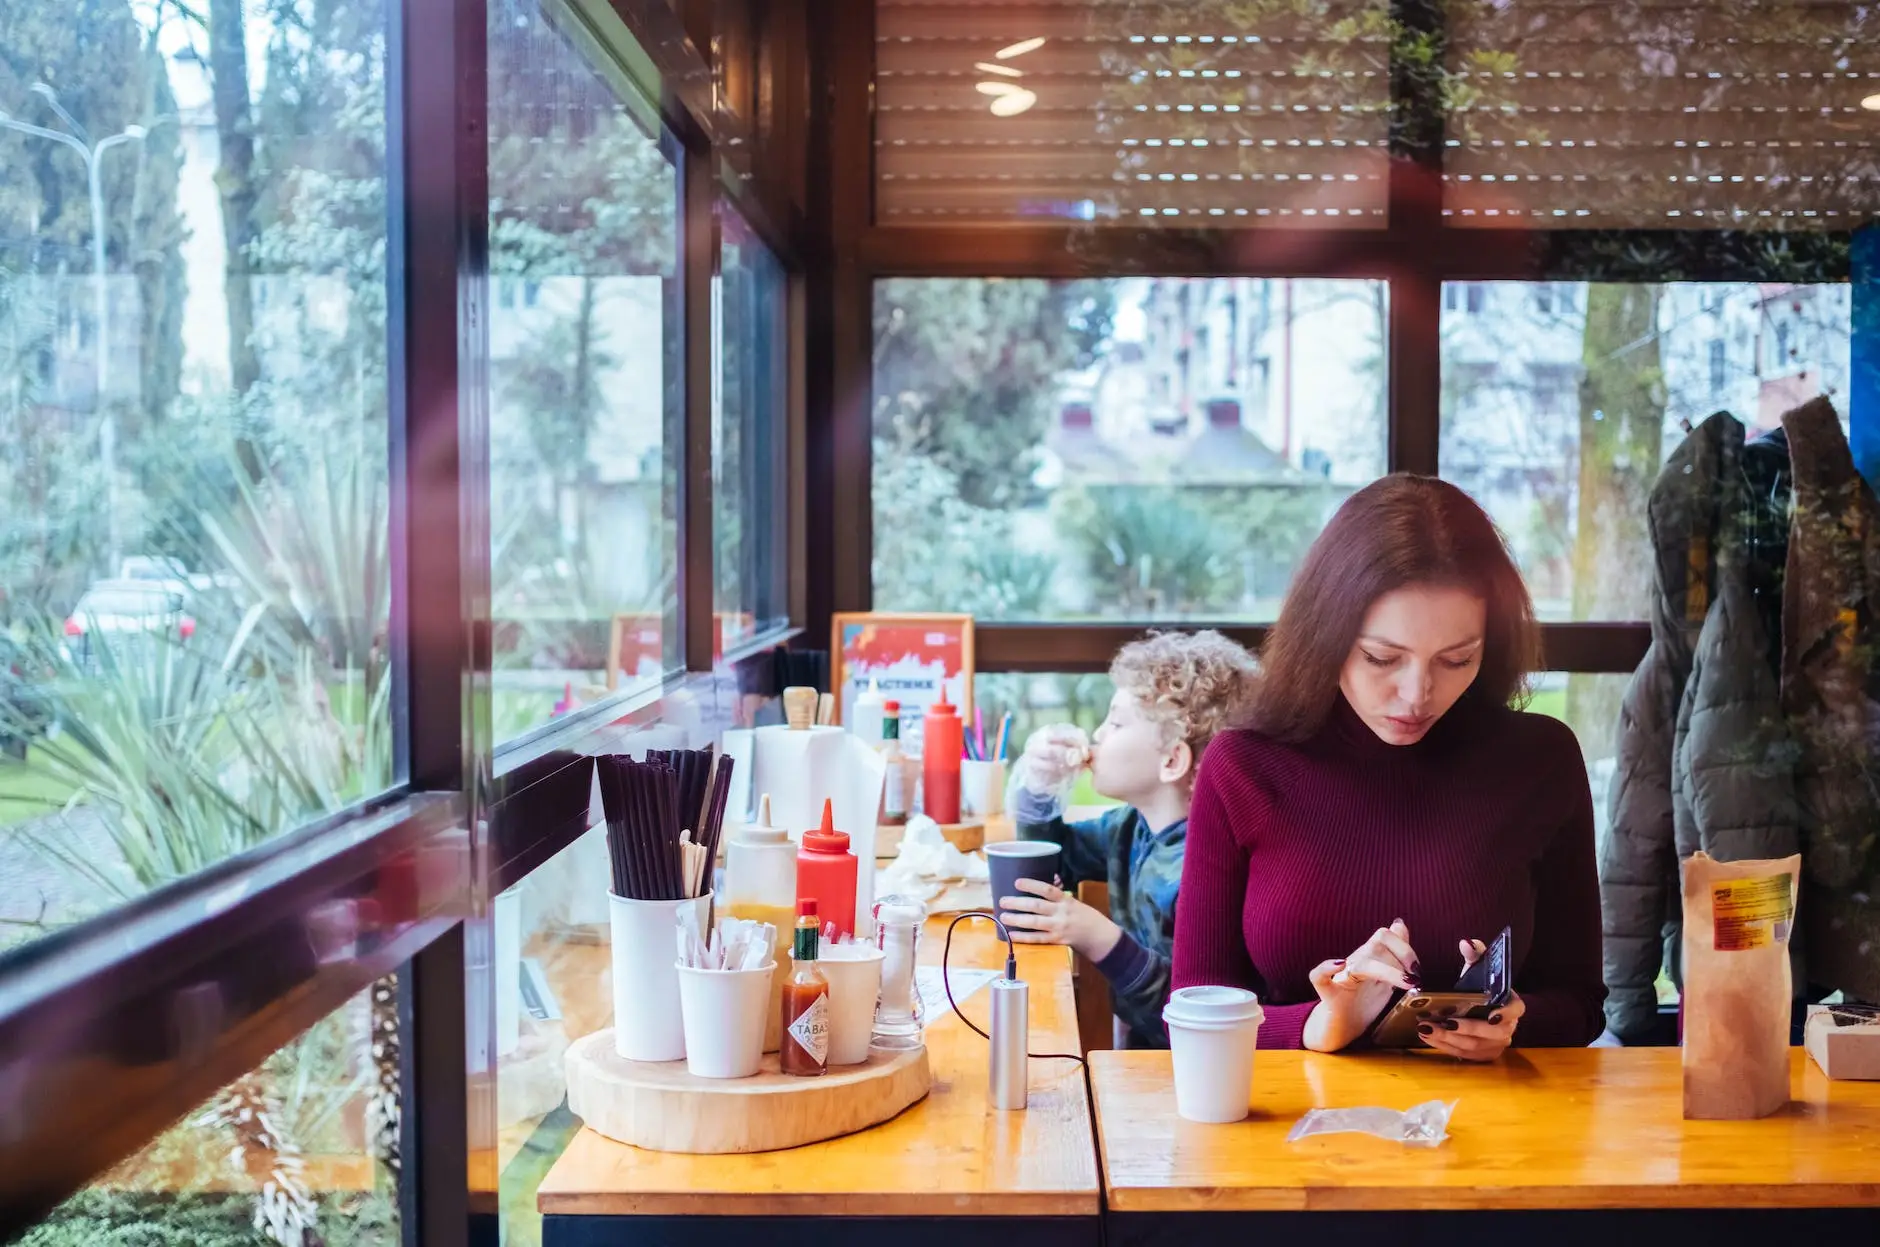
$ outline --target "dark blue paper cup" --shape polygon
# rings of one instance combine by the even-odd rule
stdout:
[[[1058,877],[1061,846],[1054,842],[1025,840],[992,843],[985,846],[993,911],[1003,916],[1001,908],[1004,897],[1030,895],[1017,889],[1016,880],[1031,879],[1050,884]]]

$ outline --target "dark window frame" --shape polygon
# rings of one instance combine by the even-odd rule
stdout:
[[[682,281],[693,295],[684,323],[688,392],[682,465],[682,563],[703,557],[706,575],[685,569],[682,662],[659,688],[620,695],[493,750],[489,719],[487,310],[489,305],[487,6],[444,0],[387,0],[387,157],[393,708],[398,787],[0,958],[0,1094],[10,1110],[0,1144],[0,1238],[9,1237],[387,972],[400,974],[403,1070],[401,1233],[405,1243],[461,1243],[495,1229],[470,1177],[481,1118],[476,1099],[495,1072],[470,1063],[471,1033],[495,1024],[467,1007],[487,990],[471,951],[490,939],[489,899],[588,830],[585,802],[545,802],[533,783],[567,764],[584,735],[691,685],[720,679],[796,636],[804,620],[802,471],[793,469],[782,548],[792,560],[788,620],[714,661],[711,638],[710,279],[716,262],[714,202],[727,200],[782,265],[788,285],[788,420],[775,445],[796,469],[804,459],[806,223],[791,184],[810,189],[803,108],[816,112],[807,65],[809,0],[741,0],[764,18],[756,71],[776,128],[800,150],[757,141],[752,122],[717,110],[709,61],[711,6],[689,2],[685,24],[664,0],[540,0],[573,20],[608,25],[621,54],[652,73],[661,118],[683,145]],[[357,935],[342,956],[309,956],[309,931],[351,914]],[[78,1090],[53,1106],[6,1090],[41,1084]]]
[[[874,280],[895,277],[1094,277],[1135,276],[1378,277],[1389,282],[1387,470],[1437,474],[1440,430],[1440,314],[1456,283],[1498,281],[1566,282],[1729,281],[1819,283],[1849,281],[1852,231],[1784,231],[1782,247],[1763,247],[1764,233],[1730,230],[1560,230],[1446,225],[1442,216],[1444,120],[1438,87],[1424,72],[1393,58],[1391,158],[1386,226],[1378,229],[1137,229],[1056,224],[877,226],[869,210],[874,150],[867,104],[874,71],[874,5],[862,4],[835,40],[830,162],[846,179],[835,188],[830,239],[839,269],[834,296],[864,309],[857,319],[836,314],[828,461],[817,478],[833,497],[832,567],[809,611],[814,629],[834,610],[868,610],[872,599],[870,294]],[[1117,643],[1152,626],[1146,621],[1099,625],[981,622],[977,670],[1103,671]],[[1634,668],[1650,636],[1641,620],[1543,626],[1552,671],[1624,673]],[[1442,6],[1434,0],[1391,0],[1391,17],[1401,30],[1428,41],[1440,61],[1445,35]],[[1259,625],[1239,625],[1233,632],[1259,635]],[[1042,666],[1041,648],[1060,654]]]

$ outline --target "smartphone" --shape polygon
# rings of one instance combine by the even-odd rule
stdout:
[[[1390,1048],[1428,1047],[1417,1029],[1420,1024],[1440,1024],[1444,1019],[1461,1018],[1484,1020],[1508,1003],[1513,993],[1510,963],[1511,931],[1505,927],[1479,959],[1468,968],[1451,991],[1398,992],[1369,1035],[1375,1047]]]

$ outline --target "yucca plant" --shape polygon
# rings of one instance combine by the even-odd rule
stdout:
[[[376,745],[350,742],[325,706],[325,690],[308,654],[286,671],[273,670],[258,652],[259,624],[267,608],[260,602],[249,607],[226,634],[205,626],[187,640],[159,634],[95,634],[88,638],[86,665],[76,662],[51,626],[29,627],[18,648],[36,672],[55,724],[37,739],[25,760],[0,763],[37,773],[45,790],[66,794],[48,814],[0,832],[21,837],[39,855],[113,900],[124,900],[249,849],[282,830],[350,800],[357,793],[361,754]],[[61,817],[82,806],[104,828],[115,862],[64,836]],[[0,719],[14,711],[0,706]]]
[[[282,468],[257,483],[238,471],[236,495],[228,510],[198,516],[207,547],[197,553],[202,565],[223,567],[240,587],[240,596],[270,606],[262,625],[277,666],[285,653],[317,675],[335,719],[363,734],[357,756],[360,787],[373,792],[390,783],[391,753],[388,723],[390,672],[388,632],[390,605],[387,480],[384,465],[372,456],[348,452],[311,460],[301,472]]]

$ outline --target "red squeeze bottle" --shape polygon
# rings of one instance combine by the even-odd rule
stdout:
[[[796,894],[799,901],[814,898],[824,922],[834,925],[838,934],[853,934],[859,862],[850,850],[850,836],[834,828],[832,802],[826,799],[820,829],[804,832],[797,858]]]
[[[922,749],[923,783],[923,812],[939,824],[958,824],[961,816],[961,758],[964,744],[963,721],[955,707],[946,701],[942,700],[930,706],[924,719]]]

